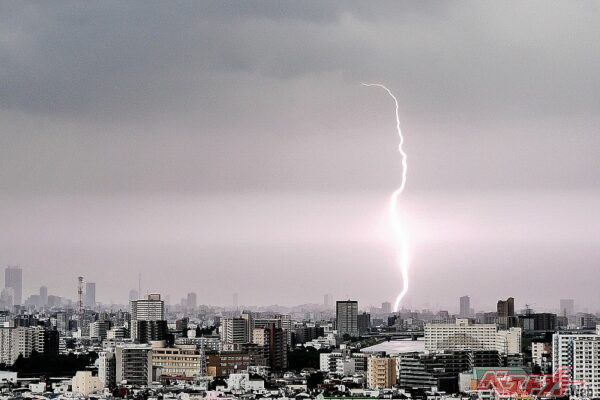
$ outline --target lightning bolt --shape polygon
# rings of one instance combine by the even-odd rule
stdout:
[[[408,291],[409,283],[408,271],[409,269],[408,240],[406,232],[404,231],[400,222],[400,218],[398,210],[398,199],[404,190],[406,182],[407,170],[407,156],[403,149],[404,140],[400,126],[399,107],[397,99],[391,91],[387,87],[382,84],[376,83],[362,83],[362,85],[369,87],[378,87],[386,91],[389,96],[393,99],[395,106],[396,129],[399,137],[399,144],[398,149],[401,156],[402,173],[400,186],[391,194],[389,202],[389,213],[391,224],[396,240],[396,253],[402,280],[402,289],[396,298],[394,305],[394,312],[398,311],[402,299]]]

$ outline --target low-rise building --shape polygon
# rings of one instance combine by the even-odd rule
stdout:
[[[93,376],[91,371],[77,371],[75,375],[72,379],[72,393],[79,394],[84,396],[88,396],[91,394],[101,390],[105,387],[103,383],[98,376]]]

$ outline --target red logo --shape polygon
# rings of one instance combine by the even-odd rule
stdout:
[[[490,370],[486,371],[477,386],[477,390],[494,390],[498,398],[522,398],[555,399],[569,396],[572,390],[580,390],[584,388],[588,380],[576,380],[571,378],[570,373],[570,367],[560,367],[555,370],[553,374],[540,375],[532,374],[516,374],[512,373],[508,370]]]

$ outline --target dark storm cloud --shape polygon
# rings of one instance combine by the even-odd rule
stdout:
[[[466,104],[504,112],[529,113],[538,111],[557,112],[594,110],[600,105],[598,91],[600,79],[595,72],[600,66],[598,8],[593,2],[555,3],[552,8],[536,2],[493,3],[383,2],[356,3],[344,2],[173,2],[115,2],[4,3],[2,7],[2,90],[0,98],[4,107],[46,112],[95,113],[98,107],[119,114],[175,108],[186,98],[201,99],[228,98],[235,90],[236,78],[250,80],[245,74],[284,80],[315,74],[341,74],[348,80],[370,78],[392,80],[408,98],[439,110],[460,109]],[[232,80],[230,85],[221,86],[223,78]],[[210,84],[211,79],[219,81],[219,87]]]
[[[592,2],[523,3],[349,2],[33,2],[2,4],[0,15],[0,105],[3,111],[2,157],[6,165],[3,186],[7,191],[36,190],[123,191],[275,189],[385,189],[397,179],[388,173],[397,167],[389,124],[389,100],[358,85],[361,80],[377,80],[391,85],[401,100],[403,124],[408,133],[407,146],[415,167],[411,180],[418,188],[485,186],[589,187],[599,175],[595,160],[600,89],[599,8]]]

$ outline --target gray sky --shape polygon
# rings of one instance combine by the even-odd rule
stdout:
[[[161,291],[176,301],[187,291],[198,291],[200,303],[229,304],[232,292],[240,293],[240,302],[258,304],[320,302],[324,293],[359,299],[365,305],[393,299],[401,287],[386,220],[386,198],[399,185],[400,169],[391,100],[380,90],[360,86],[361,80],[387,84],[397,95],[409,162],[408,181],[401,207],[411,235],[411,285],[406,305],[457,309],[459,295],[470,294],[477,309],[491,309],[499,297],[515,296],[518,306],[557,307],[558,298],[571,296],[594,311],[599,308],[598,281],[600,212],[600,114],[600,4],[591,1],[437,2],[131,2],[2,2],[0,12],[0,265],[20,263],[24,269],[25,294],[46,283],[51,293],[74,297],[77,275],[96,282],[99,301],[124,301],[141,271],[145,289]]]

